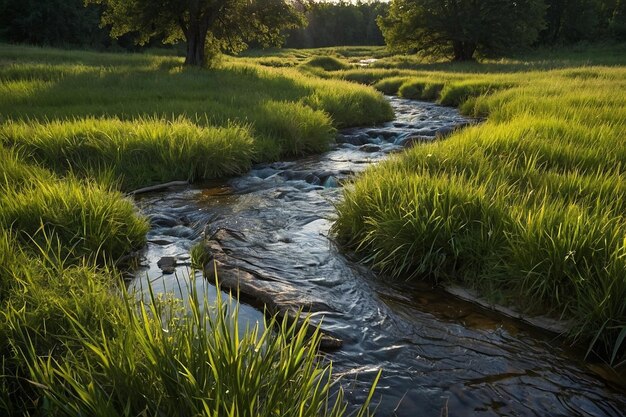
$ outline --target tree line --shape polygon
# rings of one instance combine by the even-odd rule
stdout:
[[[188,63],[201,63],[206,47],[229,52],[236,52],[250,46],[284,45],[297,48],[349,45],[381,45],[385,43],[400,51],[421,51],[449,55],[459,59],[471,58],[475,51],[487,54],[495,54],[518,46],[543,44],[547,45],[611,39],[626,40],[626,0],[393,0],[389,3],[377,1],[335,2],[316,2],[312,0],[162,0],[157,8],[151,0],[0,0],[0,41],[55,46],[75,46],[102,49],[118,48],[133,49],[137,44],[148,45],[184,41]]]
[[[296,48],[311,48],[337,46],[384,45],[385,41],[377,22],[377,17],[387,13],[388,3],[378,1],[364,2],[360,1],[354,2],[310,2],[307,6],[305,14],[307,22],[305,26],[288,31],[285,47]]]

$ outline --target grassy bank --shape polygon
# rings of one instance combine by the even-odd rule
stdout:
[[[379,69],[351,69],[336,74],[340,77],[372,83],[381,91],[410,98],[433,100],[457,107],[470,116],[487,116],[487,122],[461,131],[446,139],[419,146],[364,173],[346,193],[335,228],[341,239],[363,256],[370,264],[393,277],[460,282],[501,303],[515,305],[533,313],[547,313],[573,321],[574,327],[567,336],[573,344],[582,345],[616,365],[624,364],[626,345],[626,166],[626,64],[623,44],[610,49],[611,60],[605,66],[606,50],[594,55],[592,49],[583,52],[584,62],[563,58],[560,63],[536,56],[533,61],[507,60],[486,63],[421,65],[411,70],[409,65]]]
[[[6,146],[19,149],[26,159],[46,166],[63,174],[70,166],[77,171],[111,168],[126,187],[173,180],[195,180],[218,177],[244,171],[254,162],[323,151],[333,139],[335,128],[372,123],[390,119],[393,115],[386,101],[373,90],[343,82],[306,77],[292,69],[268,68],[246,61],[229,60],[222,67],[209,71],[182,67],[182,60],[173,57],[103,54],[0,45],[0,121],[2,128],[0,139]],[[224,141],[230,144],[225,150]]]
[[[226,306],[207,306],[196,297],[186,301],[192,310],[180,310],[180,301],[155,299],[144,305],[125,292],[116,264],[132,251],[142,248],[149,225],[122,191],[172,180],[195,181],[242,173],[254,162],[324,151],[333,140],[336,128],[391,119],[390,105],[375,90],[343,81],[323,80],[289,69],[266,68],[249,61],[230,61],[214,70],[188,69],[175,57],[104,54],[0,45],[0,341],[0,415],[277,415],[343,415],[342,396],[330,398],[331,371],[317,359],[318,337],[306,338],[304,332],[277,322],[264,332],[249,329],[241,339]]]

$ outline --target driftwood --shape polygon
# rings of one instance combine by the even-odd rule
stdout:
[[[128,193],[130,195],[134,195],[151,192],[155,191],[159,191],[174,186],[180,186],[187,185],[190,183],[187,181],[173,181],[164,183],[137,189]]]

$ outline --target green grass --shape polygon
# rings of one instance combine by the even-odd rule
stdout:
[[[182,117],[171,121],[153,118],[128,121],[88,117],[69,121],[54,120],[49,122],[29,121],[8,122],[0,126],[0,142],[61,175],[70,172],[86,177],[98,177],[99,173],[107,171],[123,181],[122,188],[127,189],[137,188],[141,185],[178,179],[190,180],[214,178],[247,170],[255,156],[253,136],[249,128],[240,126],[224,127],[200,126]],[[296,144],[292,144],[297,151]]]
[[[49,257],[46,250],[41,260],[32,262],[19,273],[14,271],[11,293],[0,314],[0,329],[2,361],[0,365],[0,411],[6,416],[31,415],[82,415],[99,416],[172,415],[251,416],[342,416],[346,410],[341,388],[334,387],[331,365],[322,363],[317,354],[320,338],[320,331],[308,332],[306,319],[302,327],[275,320],[267,321],[262,331],[258,327],[239,329],[237,309],[221,299],[214,306],[192,290],[187,301],[152,295],[148,301],[139,301],[131,294],[120,293],[111,278],[111,272],[105,273],[87,266],[66,266]],[[359,415],[369,415],[368,401],[360,410]],[[198,288],[191,281],[188,288]]]
[[[447,139],[419,146],[366,172],[346,192],[335,228],[343,242],[357,250],[367,262],[394,277],[458,282],[477,289],[495,301],[515,305],[532,313],[547,313],[570,320],[575,324],[567,336],[573,344],[582,345],[616,366],[624,364],[626,348],[626,190],[626,66],[621,44],[594,54],[592,48],[580,53],[585,62],[557,58],[545,65],[517,60],[496,63],[461,65],[435,64],[412,70],[394,68],[350,70],[336,76],[373,83],[380,91],[412,98],[435,100],[446,105],[459,106],[466,115],[487,117],[487,122],[459,131]]]
[[[179,58],[142,55],[98,54],[0,45],[0,123],[4,125],[2,139],[5,145],[23,148],[28,159],[58,171],[74,164],[73,156],[83,155],[76,162],[78,171],[115,165],[115,173],[123,176],[122,183],[134,186],[176,179],[198,180],[244,172],[251,163],[323,151],[334,140],[334,128],[375,123],[393,118],[392,110],[380,94],[371,89],[335,80],[323,80],[292,69],[267,68],[247,60],[228,60],[222,67],[211,70],[184,68]],[[141,153],[151,160],[169,165],[148,167],[146,162],[136,165]],[[60,152],[72,152],[72,158],[59,161]],[[166,142],[161,136],[172,131],[175,137]],[[81,147],[90,147],[88,162]],[[221,145],[228,140],[230,153]],[[205,159],[199,157],[198,151],[207,153]],[[130,139],[121,133],[130,129]],[[221,162],[211,167],[206,166],[217,160]],[[128,122],[124,129],[121,122]]]
[[[174,309],[173,301],[152,299],[150,304],[137,303],[133,294],[125,294],[118,266],[144,244],[149,225],[130,199],[120,192],[172,180],[198,181],[243,173],[254,163],[324,151],[333,140],[337,128],[388,120],[394,116],[388,103],[374,89],[338,80],[320,79],[294,69],[268,68],[247,59],[229,60],[214,70],[185,69],[180,58],[149,55],[108,54],[0,45],[0,341],[0,415],[116,415],[342,416],[346,409],[340,390],[334,388],[331,368],[318,357],[319,333],[309,339],[307,330],[276,321],[266,324],[267,330],[248,329],[239,335],[236,315],[222,305],[209,306],[194,293],[185,303],[191,310]]]
[[[350,66],[343,61],[335,57],[329,56],[315,56],[308,60],[305,64],[310,67],[319,68],[323,69],[325,71],[337,71],[339,70],[346,69]]]

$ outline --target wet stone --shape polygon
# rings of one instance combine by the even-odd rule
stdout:
[[[164,274],[173,274],[175,271],[177,265],[177,261],[176,257],[168,256],[164,256],[166,257],[162,257],[157,263],[157,266],[161,269]]]
[[[162,239],[149,239],[148,242],[159,246],[165,246],[170,245],[174,242],[168,240]]]
[[[397,133],[393,131],[378,129],[374,129],[366,132],[368,136],[375,138],[383,138],[384,140],[388,140],[393,137],[397,135]]]
[[[348,144],[358,146],[368,143],[372,140],[367,134],[348,135],[338,134],[336,137],[336,142],[340,144]]]
[[[411,136],[403,139],[399,144],[400,145],[406,148],[409,148],[414,146],[418,144],[432,142],[433,138],[428,136],[414,135],[416,136]]]
[[[367,144],[362,146],[358,149],[364,152],[370,153],[379,152],[381,151],[381,147],[377,145],[369,144]]]

